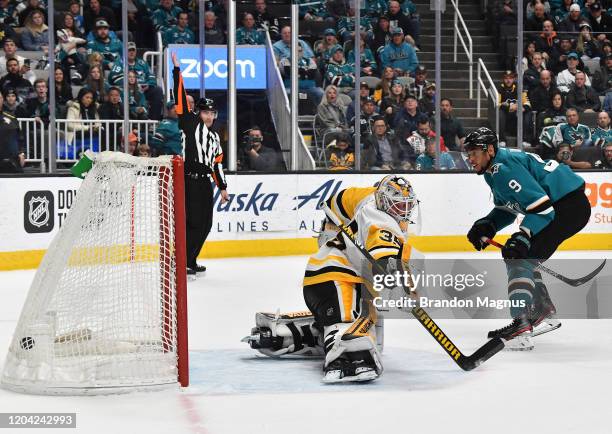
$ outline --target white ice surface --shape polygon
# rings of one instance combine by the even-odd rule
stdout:
[[[379,381],[360,385],[321,385],[321,360],[274,360],[262,357],[239,341],[251,330],[256,310],[303,310],[301,283],[306,257],[274,258],[208,260],[208,273],[189,284],[190,360],[191,387],[184,391],[173,390],[102,397],[50,397],[22,395],[0,389],[0,412],[77,412],[77,430],[52,430],[73,433],[308,433],[447,433],[484,434],[493,433],[612,434],[609,398],[612,388],[612,320],[564,320],[561,330],[537,338],[535,351],[516,353],[502,352],[473,372],[461,372],[414,320],[386,320],[385,327],[384,375]],[[7,349],[34,271],[0,272],[0,368],[3,363]],[[440,325],[467,354],[484,342],[486,330],[506,324],[499,320],[439,320]],[[557,257],[585,257],[585,252],[567,252]],[[466,254],[436,254],[455,258]],[[9,429],[0,433],[29,432]],[[589,255],[601,257],[602,252]]]

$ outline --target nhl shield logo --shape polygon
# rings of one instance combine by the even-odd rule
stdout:
[[[49,232],[53,229],[54,223],[54,199],[53,194],[49,191],[31,191],[26,193],[24,200],[24,227],[27,233],[40,233]]]

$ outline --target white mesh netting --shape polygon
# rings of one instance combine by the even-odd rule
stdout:
[[[173,196],[172,160],[168,157],[152,158],[138,158],[119,153],[104,152],[96,157],[94,165],[78,191],[76,200],[63,226],[51,244],[34,278],[11,344],[1,378],[4,387],[31,393],[103,393],[141,386],[152,386],[177,382],[177,356]]]

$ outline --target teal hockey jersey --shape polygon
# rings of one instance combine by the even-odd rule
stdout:
[[[512,223],[519,213],[525,216],[519,228],[531,236],[535,235],[548,225],[554,218],[554,209],[552,205],[569,193],[578,189],[584,184],[584,180],[573,172],[569,167],[554,160],[542,160],[538,155],[500,148],[497,152],[491,166],[484,176],[493,194],[495,207],[486,218],[492,221],[498,231]]]

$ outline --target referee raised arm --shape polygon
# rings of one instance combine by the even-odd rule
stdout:
[[[202,97],[196,104],[193,112],[188,109],[187,97],[176,54],[172,52],[174,91],[179,127],[182,133],[183,155],[185,162],[186,241],[187,245],[187,273],[192,275],[206,270],[206,266],[197,265],[197,258],[204,243],[212,227],[213,211],[213,179],[220,191],[222,204],[228,200],[227,185],[222,166],[223,155],[219,135],[211,129],[217,115],[214,100]]]

